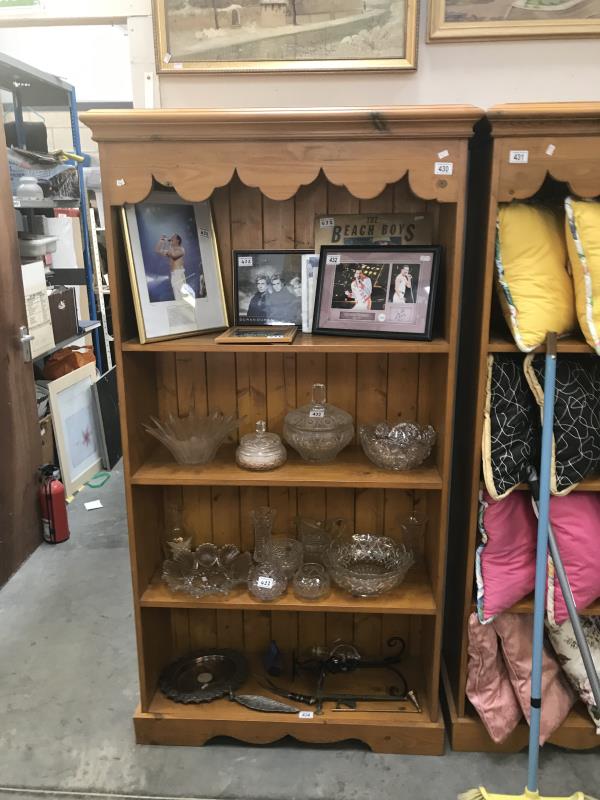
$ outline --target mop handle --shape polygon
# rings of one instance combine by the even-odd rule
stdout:
[[[539,511],[537,534],[536,568],[535,583],[531,683],[530,724],[528,758],[528,776],[527,789],[531,792],[538,792],[539,743],[541,716],[541,698],[545,603],[547,572],[548,529],[549,517],[550,482],[553,430],[555,382],[556,378],[556,334],[548,334],[545,362],[543,421],[540,473]]]

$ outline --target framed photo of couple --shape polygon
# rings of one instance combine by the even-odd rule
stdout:
[[[227,314],[215,235],[209,201],[195,203],[187,202],[171,191],[153,191],[144,202],[122,208],[122,223],[140,343],[224,329],[228,326]]]
[[[434,310],[441,255],[441,246],[337,246],[331,245],[321,247],[313,322],[313,333],[340,335],[427,340],[432,338]]]

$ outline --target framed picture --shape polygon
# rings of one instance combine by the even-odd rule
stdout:
[[[301,269],[302,267],[302,331],[310,333],[312,330],[314,305],[316,290],[316,285],[320,256],[317,254],[307,254],[302,256]]]
[[[313,324],[313,333],[424,340],[431,340],[441,248],[437,246],[366,247],[354,246],[324,246],[321,250]]]
[[[215,338],[215,342],[222,344],[288,344],[293,342],[298,329],[296,325],[288,325],[284,326],[273,326],[269,327],[259,326],[235,326]]]
[[[186,202],[173,192],[155,191],[141,203],[125,206],[122,210],[122,221],[140,343],[223,329],[229,326],[211,212],[209,202],[195,203]]]
[[[179,74],[187,72],[274,72],[400,70],[416,69],[418,0],[276,0],[240,0],[235,3],[222,0],[153,0],[153,15],[157,72]]]
[[[235,323],[239,325],[272,325],[291,324],[302,326],[302,255],[311,251],[301,250],[265,250],[263,251],[234,251],[233,257],[234,269]]]
[[[573,37],[589,37],[600,36],[600,0],[568,0],[562,3],[555,0],[498,0],[492,3],[478,2],[471,0],[429,0],[429,25],[428,42],[455,40],[462,41],[466,40]]]
[[[72,494],[102,468],[102,454],[95,412],[95,403],[92,392],[92,387],[96,380],[96,363],[89,363],[48,384],[50,406],[61,475],[67,495]]]
[[[393,213],[391,214],[340,214],[332,216],[316,216],[315,221],[314,239],[315,243],[315,251],[318,253],[321,246],[333,244],[338,245],[427,245],[432,244],[432,220],[429,214]]]

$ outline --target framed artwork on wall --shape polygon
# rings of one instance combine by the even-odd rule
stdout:
[[[133,205],[125,205],[121,212],[124,237],[140,343],[223,329],[229,327],[215,235],[209,201],[194,203],[183,200],[174,192],[154,191],[143,202]]]
[[[484,0],[429,0],[429,22],[428,41],[433,42],[453,40],[462,41],[469,40],[570,37],[574,38],[600,37],[600,0],[495,0],[491,2]]]
[[[358,71],[416,69],[418,0],[237,0],[234,4],[229,0],[152,0],[157,73],[197,72],[251,72]]]
[[[83,366],[49,383],[49,400],[61,475],[67,495],[72,494],[102,468],[102,454],[98,429],[92,387],[96,380],[96,367],[95,362]]]

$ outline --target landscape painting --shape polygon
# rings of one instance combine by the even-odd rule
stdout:
[[[364,69],[414,69],[416,65],[416,0],[235,0],[154,0],[154,18],[158,68],[159,72],[196,71],[273,71]]]
[[[600,37],[600,0],[430,0],[430,23],[429,40],[507,38]]]

